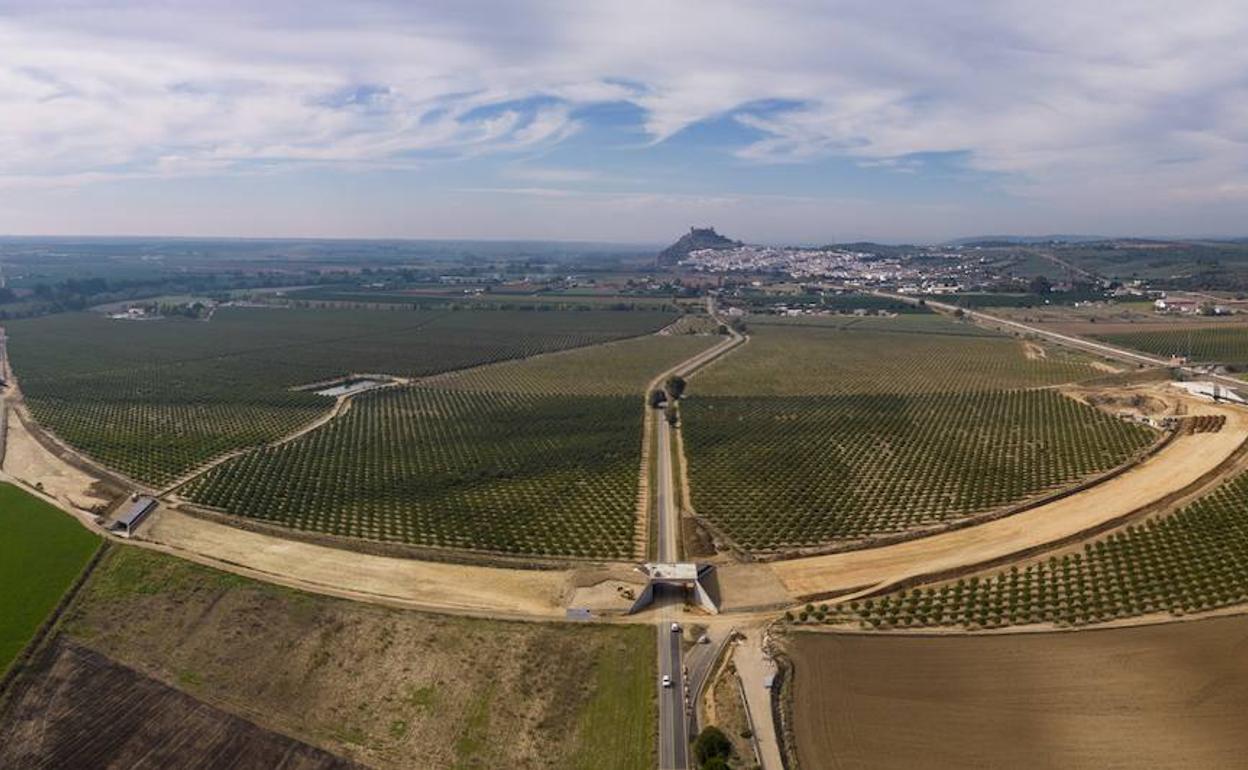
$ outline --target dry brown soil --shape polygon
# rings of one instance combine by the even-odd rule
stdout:
[[[72,507],[88,510],[108,502],[107,498],[95,490],[96,479],[51,454],[31,436],[13,409],[7,409],[7,433],[3,469],[7,474],[32,486],[40,485],[45,492]]]
[[[434,562],[365,554],[252,532],[197,518],[171,509],[163,509],[139,532],[144,539],[169,547],[176,553],[233,569],[243,568],[266,580],[319,592],[335,592],[352,598],[389,600],[393,603],[440,610],[556,618],[564,616],[564,595],[568,587],[568,574],[563,571],[519,570]]]
[[[1052,768],[1104,770],[1146,768],[1241,768],[1248,753],[1248,733],[1242,727],[1248,701],[1248,617],[1235,617],[1126,629],[980,637],[899,637],[798,633],[787,643],[795,665],[794,715],[799,757],[803,768],[872,769]]]
[[[237,770],[364,770],[361,766],[205,704],[192,697],[62,637],[48,646],[22,678],[20,689],[0,715],[0,767],[28,770],[60,770],[65,767],[116,770],[145,767],[173,770],[206,770],[213,767]]]

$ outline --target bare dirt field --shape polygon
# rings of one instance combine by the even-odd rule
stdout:
[[[372,598],[424,608],[515,616],[558,618],[564,616],[564,594],[568,587],[567,572],[508,569],[433,562],[365,554],[252,532],[197,518],[171,509],[162,509],[140,533],[143,538],[167,547],[176,553],[211,564],[216,563],[230,569],[244,568],[267,580],[314,591],[337,593],[352,598]]]
[[[0,714],[0,767],[33,770],[88,767],[102,770],[143,767],[175,769],[228,768],[235,770],[346,770],[363,767],[200,702],[194,698],[72,642],[61,639],[49,645],[23,677],[21,690]]]
[[[42,490],[66,504],[84,510],[107,504],[108,498],[98,491],[96,479],[64,462],[47,451],[27,430],[13,409],[7,409],[7,432],[3,466],[4,472],[14,478],[33,486],[41,485]]]
[[[1242,718],[1248,699],[1248,617],[1237,617],[1125,629],[979,637],[878,637],[798,632],[786,643],[795,665],[794,716],[799,759],[804,768],[1065,768],[1189,768],[1205,770],[1243,767],[1248,744]]]
[[[1248,438],[1248,411],[1212,403],[1184,399],[1189,414],[1223,414],[1228,420],[1220,432],[1183,435],[1136,467],[1080,493],[997,520],[893,545],[767,564],[793,597],[817,596],[866,589],[877,589],[914,577],[936,575],[968,565],[974,565],[1019,554],[1068,538],[1105,522],[1111,522],[1197,482],[1229,458]]]
[[[328,751],[376,768],[614,768],[636,770],[652,766],[655,743],[654,655],[635,655],[636,648],[653,649],[653,627],[493,621],[400,610],[312,595],[249,580],[144,549],[117,545],[109,552],[62,621],[63,636],[217,708]]]

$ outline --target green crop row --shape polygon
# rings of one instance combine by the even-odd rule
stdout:
[[[983,578],[973,577],[937,587],[912,590],[875,599],[848,603],[833,619],[855,620],[874,628],[954,626],[970,629],[1026,624],[1082,625],[1155,613],[1178,615],[1209,610],[1248,600],[1248,475],[1242,475],[1171,516],[1157,517],[1084,545],[1083,550],[1004,570]]]
[[[264,445],[307,424],[331,406],[331,399],[290,389],[294,386],[355,373],[383,373],[418,377],[644,334],[668,324],[674,315],[660,312],[507,312],[319,311],[225,307],[208,322],[183,319],[119,321],[92,314],[63,314],[9,325],[11,358],[30,409],[41,424],[101,463],[146,482],[161,485],[226,452]]]
[[[296,529],[381,541],[527,555],[608,558],[633,557],[642,411],[635,396],[547,396],[413,387],[367,394],[358,398],[348,413],[325,426],[283,446],[249,453],[215,468],[184,490],[189,499],[241,516]]]
[[[1243,366],[1248,363],[1248,327],[1240,325],[1217,328],[1208,328],[1157,330],[1097,336],[1107,342],[1163,357],[1178,356],[1186,357],[1194,361],[1224,363]]]
[[[1153,441],[1156,434],[1048,390],[900,395],[788,396],[766,398],[691,396],[682,405],[682,418],[694,508],[748,550],[772,551],[902,532],[977,514],[1070,484],[1118,465]]]
[[[693,388],[698,394],[757,396],[770,395],[950,393],[999,390],[1052,385],[1087,378],[1098,373],[1084,361],[1052,351],[1044,357],[1026,355],[1023,343],[1009,337],[981,335],[965,325],[918,315],[918,326],[904,319],[866,319],[845,329],[819,325],[758,325],[748,322],[751,342],[696,376]]]

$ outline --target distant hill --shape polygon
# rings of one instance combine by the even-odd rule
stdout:
[[[950,241],[946,245],[993,247],[1043,244],[1054,243],[1082,243],[1112,240],[1104,236],[1092,235],[1055,234],[1039,236],[990,235],[961,238]]]
[[[718,234],[713,227],[703,228],[691,227],[690,231],[658,254],[657,264],[661,266],[673,265],[685,258],[693,251],[704,249],[723,249],[732,248],[743,245],[742,242],[733,240]]]
[[[895,257],[913,253],[919,250],[915,246],[908,244],[884,244],[867,241],[829,244],[819,248],[827,250],[834,250],[873,254],[882,257]]]

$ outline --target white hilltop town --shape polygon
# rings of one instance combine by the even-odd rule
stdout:
[[[822,279],[839,281],[849,285],[865,286],[886,284],[907,289],[912,293],[941,293],[955,290],[978,277],[975,264],[957,249],[942,250],[929,247],[914,247],[914,253],[883,254],[872,251],[825,247],[807,248],[735,244],[731,246],[691,250],[678,264],[682,268],[698,272],[717,273],[780,273],[796,279]]]

